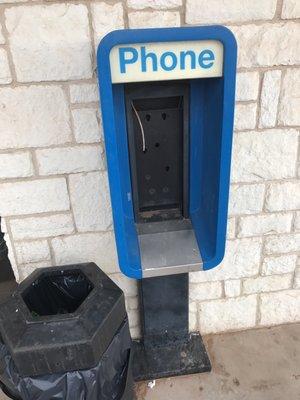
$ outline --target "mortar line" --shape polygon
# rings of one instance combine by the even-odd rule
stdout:
[[[275,15],[273,19],[275,21],[280,21],[278,22],[282,21],[281,15],[282,17],[283,4],[283,0],[277,0]]]
[[[8,219],[11,221],[18,220],[24,220],[32,218],[41,218],[41,219],[53,216],[65,215],[69,215],[70,214],[70,210],[65,210],[67,211],[49,211],[41,213],[19,214],[21,215],[10,215],[3,218]]]
[[[91,61],[93,73],[93,79],[96,79],[97,77],[97,69],[96,56],[95,47],[96,35],[94,29],[93,22],[92,3],[91,1],[87,1],[86,5],[88,10],[88,15],[89,31],[91,42],[92,52],[91,57]]]
[[[279,19],[281,20],[276,19],[272,18],[262,19],[249,19],[242,21],[232,21],[228,20],[218,21],[218,24],[222,24],[228,26],[236,26],[253,25],[260,26],[264,24],[274,25],[283,22],[299,22],[299,18]],[[61,5],[62,3],[60,1],[56,0],[51,1],[47,0],[41,0],[37,1],[33,1],[22,3],[4,3],[0,5],[0,9],[7,9],[17,7],[25,7],[44,6]],[[122,2],[122,0],[92,0],[93,3],[105,3],[109,5],[114,5]],[[67,0],[63,4],[72,5],[86,5],[87,0]],[[152,11],[173,11],[180,8],[180,7],[169,8],[163,9],[146,8]],[[202,24],[201,23],[189,24],[186,23],[182,26],[200,26],[212,24],[213,20],[211,23],[206,22]],[[137,9],[131,8],[135,11],[140,12],[147,9]],[[128,6],[128,11],[132,10]]]
[[[265,72],[259,71],[259,78],[258,95],[257,100],[256,119],[256,128],[257,130],[260,126],[260,121],[262,114],[261,105],[262,107],[262,102],[263,88],[265,76]]]
[[[130,28],[129,23],[129,16],[130,8],[129,8],[127,0],[125,0],[123,6],[123,15],[124,23],[124,27],[128,29]]]
[[[50,238],[46,238],[49,249],[50,257],[50,262],[52,266],[55,266],[56,264],[55,256],[54,251],[51,244],[51,240]]]
[[[0,9],[0,23],[2,26],[2,34],[4,38],[5,42],[5,48],[7,56],[9,67],[10,72],[12,81],[6,85],[10,87],[14,87],[14,85],[17,81],[16,69],[14,64],[12,52],[10,46],[10,38],[8,30],[6,26],[5,19],[5,9]]]
[[[76,144],[76,140],[74,132],[74,123],[71,109],[71,105],[70,94],[69,85],[67,84],[62,83],[60,86],[63,92],[67,107],[68,111],[68,121],[67,121],[70,128],[71,141],[67,143],[69,143],[74,145]]]
[[[27,82],[15,81],[13,83],[1,84],[0,86],[5,88],[6,87],[11,87],[16,88],[21,87],[38,86],[46,88],[50,86],[60,86],[64,84],[71,85],[89,84],[89,83],[93,84],[97,84],[95,77],[90,77],[92,78],[73,79],[51,80],[25,81]],[[280,70],[282,71],[300,69],[300,64],[295,63],[290,65],[283,65],[261,66],[256,66],[238,67],[237,70],[238,73],[249,72],[265,72],[275,70]],[[249,101],[237,101],[237,103],[255,103],[257,100],[251,100]],[[0,45],[0,46],[4,47],[8,45]],[[76,104],[75,102],[71,104]]]
[[[262,304],[261,298],[261,294],[259,294],[261,293],[257,294],[256,303],[256,319],[255,324],[256,326],[260,326],[261,320],[261,302]]]
[[[281,107],[282,102],[283,98],[284,86],[284,77],[285,79],[287,69],[283,70],[281,70],[280,85],[278,102],[276,118],[276,127],[280,125],[279,118]]]
[[[33,167],[34,174],[33,175],[34,177],[38,177],[39,175],[39,168],[37,159],[35,150],[31,149],[32,150],[29,150],[30,157]],[[10,154],[14,154],[16,153],[12,153]],[[0,181],[1,183],[1,179]]]

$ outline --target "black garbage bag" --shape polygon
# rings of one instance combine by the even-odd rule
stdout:
[[[125,320],[111,342],[97,366],[87,370],[76,371],[31,377],[21,377],[6,346],[1,339],[0,344],[0,376],[1,386],[4,392],[11,398],[15,400],[133,400],[133,383],[131,363],[131,341],[127,319]]]
[[[89,294],[92,290],[93,286],[91,282],[87,280],[83,273],[79,271],[67,271],[62,274],[50,274],[42,277],[42,279],[39,279],[38,284],[33,284],[23,297],[27,306],[34,316],[46,316],[72,313],[76,311],[82,302]]]

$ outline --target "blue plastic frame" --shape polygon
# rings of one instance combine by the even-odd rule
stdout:
[[[143,278],[138,240],[134,219],[129,160],[123,84],[112,84],[111,79],[109,55],[112,48],[117,45],[141,43],[203,40],[217,40],[223,43],[224,49],[223,78],[207,78],[217,82],[209,81],[209,87],[202,86],[201,79],[191,80],[191,115],[190,119],[191,139],[191,151],[190,160],[191,166],[190,182],[200,182],[191,186],[190,193],[190,215],[198,242],[203,262],[203,269],[206,270],[217,266],[223,259],[225,248],[230,171],[234,109],[237,48],[235,39],[231,31],[222,26],[209,26],[207,27],[195,27],[125,30],[114,31],[105,36],[99,44],[97,55],[99,85],[108,169],[115,233],[120,269],[127,276],[139,279]],[[200,149],[203,144],[203,140],[197,132],[200,128],[200,122],[197,112],[193,111],[193,105],[203,101],[216,102],[216,115],[212,116],[212,132],[220,132],[217,138],[217,152],[213,153],[214,139],[206,138],[207,144],[211,152],[205,162],[211,163],[215,157],[216,166],[212,168],[208,176],[200,177],[203,166],[199,166],[199,151],[192,151],[195,146]],[[214,182],[211,192],[201,190],[200,179]],[[214,205],[205,212],[196,205],[200,202],[209,204],[211,200]],[[212,92],[211,98],[204,93],[208,87]],[[198,96],[198,87],[202,94]]]

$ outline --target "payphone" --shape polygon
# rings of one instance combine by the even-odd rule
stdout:
[[[219,264],[224,254],[233,120],[236,62],[236,43],[230,31],[223,27],[204,27],[115,31],[107,35],[100,43],[98,54],[99,80],[108,168],[117,247],[120,267],[125,275],[136,278],[160,276],[212,268]]]
[[[237,48],[233,34],[227,28],[220,26],[129,30],[113,31],[101,40],[98,50],[98,68],[101,103],[115,234],[120,267],[123,273],[130,277],[140,279],[140,289],[143,344],[136,344],[138,369],[137,378],[142,379],[208,370],[210,366],[200,335],[191,337],[188,332],[188,272],[212,269],[219,264],[224,256],[227,216],[233,122]]]

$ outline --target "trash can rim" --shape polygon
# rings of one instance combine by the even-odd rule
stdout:
[[[104,289],[102,283],[94,285],[91,281],[91,277],[92,271],[82,271],[80,268],[80,264],[72,265],[66,265],[58,267],[50,267],[42,268],[35,270],[32,274],[19,284],[19,286],[12,295],[14,298],[18,299],[19,308],[20,308],[25,316],[28,323],[39,323],[44,321],[47,322],[53,321],[58,322],[62,320],[78,318],[82,315],[87,305],[87,303],[91,303],[96,295],[96,289]],[[33,316],[24,300],[23,296],[25,292],[29,290],[30,286],[34,284],[37,280],[43,278],[43,276],[51,275],[55,275],[60,272],[63,274],[69,271],[73,272],[77,271],[83,274],[90,283],[92,285],[92,289],[79,306],[74,312],[67,313],[63,314],[47,315],[41,315],[37,317]],[[16,309],[16,313],[17,312],[21,311]]]

